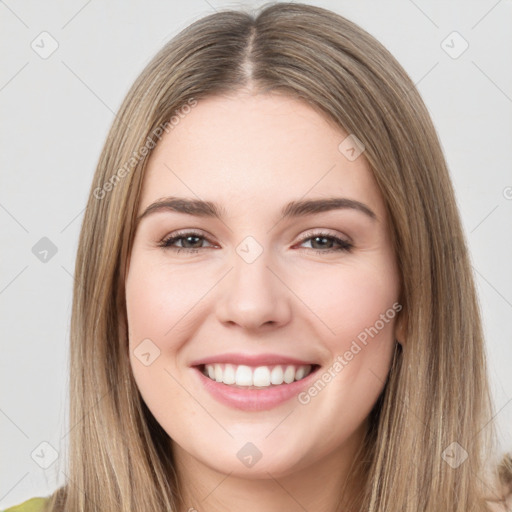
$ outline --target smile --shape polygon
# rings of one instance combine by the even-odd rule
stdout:
[[[299,393],[312,384],[320,367],[316,364],[287,364],[263,366],[257,366],[239,365],[227,363],[209,363],[193,366],[194,373],[199,380],[199,384],[212,398],[230,408],[251,412],[269,410],[284,404],[297,397]]]
[[[236,387],[241,387],[247,389],[254,389],[278,386],[283,384],[289,384],[295,381],[299,381],[308,376],[312,371],[314,365],[280,365],[252,367],[247,365],[237,365],[224,363],[222,364],[217,363],[203,365],[201,371],[208,378],[217,382]]]

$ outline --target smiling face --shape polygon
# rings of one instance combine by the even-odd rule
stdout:
[[[286,96],[238,94],[228,97],[213,97],[200,101],[158,144],[149,161],[138,212],[140,217],[133,245],[126,282],[126,294],[131,368],[144,401],[170,438],[178,461],[234,475],[259,478],[290,474],[318,464],[335,464],[353,455],[363,434],[366,419],[383,388],[394,348],[399,279],[384,203],[364,157],[347,150],[347,135],[303,102]],[[314,201],[308,205],[286,205]]]

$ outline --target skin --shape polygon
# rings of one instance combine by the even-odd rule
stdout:
[[[201,385],[189,363],[200,358],[230,352],[257,354],[270,352],[318,362],[321,376],[365,328],[369,328],[398,300],[400,284],[384,203],[363,154],[352,162],[337,148],[347,134],[305,103],[290,97],[242,91],[235,94],[202,99],[169,133],[164,134],[150,157],[139,206],[139,215],[153,202],[170,195],[218,202],[227,212],[223,220],[163,210],[144,217],[137,228],[125,282],[131,367],[143,399],[164,430],[168,433],[183,494],[182,511],[293,511],[297,510],[336,511],[340,501],[340,491],[364,434],[367,417],[382,390],[389,369],[398,327],[394,317],[307,405],[294,398],[268,411],[242,411],[217,402]],[[361,201],[376,214],[376,220],[355,209],[339,209],[297,218],[281,219],[280,208],[290,201],[334,196]],[[197,251],[185,253],[186,238],[173,243],[181,252],[157,245],[173,233],[192,228],[206,238],[192,241]],[[235,250],[246,236],[252,236],[264,251],[249,265]],[[146,338],[160,350],[159,356],[147,367],[132,352]],[[263,457],[251,468],[243,465],[236,454],[248,441],[257,446]],[[352,251],[330,251],[337,242],[315,243],[314,235],[322,232],[353,242]],[[352,485],[344,497],[358,490]]]

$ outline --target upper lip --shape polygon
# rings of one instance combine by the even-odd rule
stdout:
[[[253,355],[234,353],[225,353],[203,358],[191,362],[190,366],[198,366],[219,363],[227,363],[236,365],[259,366],[267,366],[287,364],[290,365],[314,365],[314,362],[308,361],[277,354],[265,354]]]

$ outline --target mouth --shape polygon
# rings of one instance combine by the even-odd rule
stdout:
[[[203,388],[212,398],[230,408],[250,412],[267,411],[280,406],[297,397],[306,387],[311,386],[315,379],[320,366],[316,364],[278,364],[270,366],[260,366],[239,365],[228,363],[197,364],[193,366],[194,372]]]
[[[317,364],[291,364],[271,365],[267,366],[263,365],[258,366],[240,365],[225,363],[215,363],[213,364],[202,364],[195,367],[199,371],[208,379],[227,386],[247,390],[259,390],[286,386],[306,378],[321,367]]]

